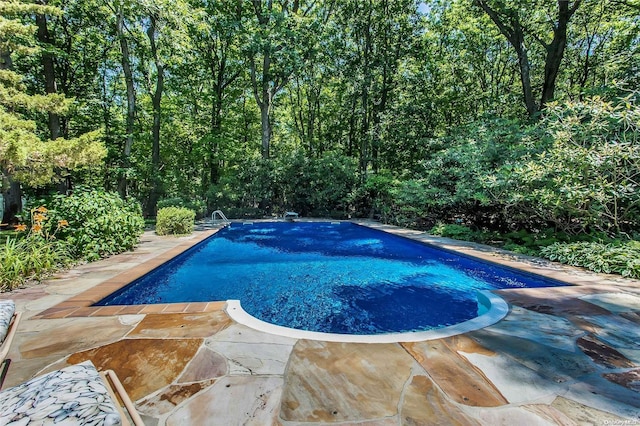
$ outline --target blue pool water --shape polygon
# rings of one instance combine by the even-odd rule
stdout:
[[[122,305],[230,300],[238,298],[246,312],[266,322],[303,330],[349,334],[372,334],[429,330],[456,324],[478,316],[484,308],[478,304],[475,290],[556,286],[563,284],[436,248],[411,240],[351,223],[298,222],[294,223],[266,222],[253,224],[233,224],[95,305]]]

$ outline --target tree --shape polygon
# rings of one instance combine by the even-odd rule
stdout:
[[[208,95],[208,99],[210,115],[209,119],[210,127],[206,139],[206,164],[208,175],[206,186],[218,183],[220,178],[222,162],[221,144],[223,137],[223,111],[229,102],[229,93],[237,79],[243,75],[245,66],[241,56],[240,47],[246,38],[241,30],[242,12],[241,3],[231,0],[207,2],[203,5],[199,2],[193,2],[195,9],[199,4],[203,13],[195,15],[203,18],[192,21],[189,30],[189,34],[194,43],[195,50],[199,53],[195,64],[187,61],[189,65],[204,65],[206,69],[203,77],[208,80],[208,87],[203,88],[204,93]],[[193,74],[193,69],[188,70]]]
[[[559,0],[551,2],[544,1],[545,11],[537,5],[521,1],[502,2],[483,0],[474,0],[474,4],[481,8],[491,19],[507,39],[517,54],[524,100],[528,115],[532,117],[550,101],[554,98],[555,93],[556,81],[567,43],[567,34],[569,21],[580,6],[582,0]],[[532,83],[532,68],[528,46],[531,38],[544,48],[545,53],[544,68],[540,98],[539,103],[535,99]],[[554,19],[547,24],[551,26],[552,37],[550,41],[544,34],[549,32],[549,28],[536,22],[537,19],[544,20],[544,14],[550,14],[551,3],[555,3]]]
[[[125,33],[125,3],[122,1],[116,1],[115,6],[111,8],[116,14],[115,30],[120,48],[121,54],[121,63],[126,85],[127,112],[126,117],[126,134],[122,152],[122,171],[119,177],[118,187],[118,191],[123,198],[128,195],[128,174],[130,166],[130,158],[133,145],[134,135],[134,129],[136,114],[136,93],[131,63],[131,58],[128,40]]]
[[[37,133],[35,122],[24,116],[30,111],[39,111],[55,115],[61,115],[67,112],[71,101],[59,94],[33,95],[27,94],[23,79],[13,68],[12,54],[33,54],[39,52],[34,46],[35,26],[23,24],[19,17],[30,14],[43,15],[56,15],[61,12],[53,7],[25,3],[21,1],[0,2],[0,168],[5,206],[3,222],[10,223],[22,208],[20,182],[30,186],[40,186],[48,184],[57,179],[56,172],[62,168],[72,169],[99,163],[105,154],[104,146],[98,140],[99,132],[92,132],[73,139],[58,139],[44,142]]]
[[[58,92],[56,83],[56,79],[53,54],[51,53],[52,43],[48,27],[47,16],[41,12],[36,15],[36,24],[38,28],[37,35],[38,40],[43,48],[41,60],[43,68],[43,75],[45,83],[45,93],[54,94]],[[61,135],[60,122],[60,116],[52,112],[48,112],[48,125],[51,139],[55,140]],[[39,4],[46,5],[47,0],[39,0]]]
[[[328,14],[318,17],[311,16],[318,9],[313,1],[301,4],[299,0],[278,2],[274,4],[273,0],[252,0],[252,11],[256,19],[255,28],[247,28],[251,31],[250,46],[246,53],[249,64],[253,94],[261,114],[261,142],[263,158],[269,158],[272,133],[272,110],[275,97],[287,84],[292,75],[305,61],[309,60],[315,45],[313,36],[319,25],[328,19]]]
[[[149,40],[152,58],[155,66],[155,88],[151,94],[153,111],[152,136],[152,156],[151,161],[152,171],[152,188],[147,208],[147,213],[151,216],[155,216],[157,202],[160,196],[160,188],[161,182],[159,174],[160,172],[160,140],[161,118],[161,103],[164,86],[164,62],[159,58],[157,43],[156,44],[158,22],[160,18],[160,11],[156,9],[149,12],[149,25],[146,32]]]

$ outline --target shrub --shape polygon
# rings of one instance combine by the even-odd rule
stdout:
[[[156,233],[159,235],[182,235],[191,234],[193,231],[195,216],[195,212],[189,209],[178,207],[166,207],[159,210],[157,214],[156,227]]]
[[[69,226],[60,231],[58,238],[65,240],[72,256],[76,258],[81,258],[91,261],[110,255],[133,249],[138,244],[139,238],[144,231],[144,221],[140,205],[136,202],[122,200],[118,194],[106,192],[99,190],[79,190],[70,196],[55,196],[51,203],[52,219],[62,220],[67,219]]]
[[[67,265],[71,262],[64,243],[57,241],[48,241],[36,238],[27,238],[23,239],[9,238],[0,248],[0,291],[8,291],[22,285],[29,280],[40,280],[45,276]]]
[[[172,197],[174,198],[169,198],[158,201],[157,208],[160,209],[167,207],[181,207],[189,209],[194,211],[197,217],[201,218],[205,215],[207,210],[207,206],[205,201],[196,199],[188,201],[180,197]]]
[[[451,238],[461,240],[472,241],[476,241],[476,233],[469,228],[465,226],[457,224],[448,224],[438,223],[428,232],[433,235]]]
[[[506,164],[495,173],[484,177],[485,190],[496,199],[506,203],[510,215],[528,215],[572,235],[585,234],[600,231],[612,236],[635,231],[640,228],[640,193],[637,178],[640,167],[640,104],[635,94],[626,98],[611,102],[598,97],[588,98],[581,102],[551,103],[546,107],[543,119],[539,122],[538,127],[544,133],[544,137],[530,139],[526,145],[529,153],[518,160]]]
[[[57,239],[55,234],[68,224],[63,220],[58,222],[53,232],[49,233],[44,225],[48,220],[46,207],[39,207],[31,211],[30,220],[31,226],[26,235],[22,236],[16,233],[27,231],[27,226],[22,224],[17,226],[15,236],[7,238],[0,248],[0,291],[9,291],[21,285],[30,280],[39,280],[45,276],[72,262],[65,242]]]
[[[589,242],[565,243],[556,243],[542,249],[541,254],[551,260],[575,266],[580,266],[595,272],[608,273],[616,273],[627,277],[640,278],[640,241],[617,241],[610,243]]]

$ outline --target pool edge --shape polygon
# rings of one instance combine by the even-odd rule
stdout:
[[[486,306],[488,311],[475,318],[454,325],[433,330],[414,332],[379,334],[375,335],[355,335],[306,331],[281,326],[268,323],[252,316],[243,309],[239,300],[227,300],[225,310],[228,316],[236,322],[255,330],[267,333],[290,338],[321,341],[351,343],[397,343],[425,341],[449,337],[481,329],[497,323],[509,313],[509,306],[503,298],[486,290],[477,291],[478,302]]]

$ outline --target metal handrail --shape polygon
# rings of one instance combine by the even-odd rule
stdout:
[[[231,223],[224,214],[221,210],[217,210],[213,212],[211,218],[212,224],[217,224],[216,220],[216,216],[219,216],[223,224],[229,224]]]

